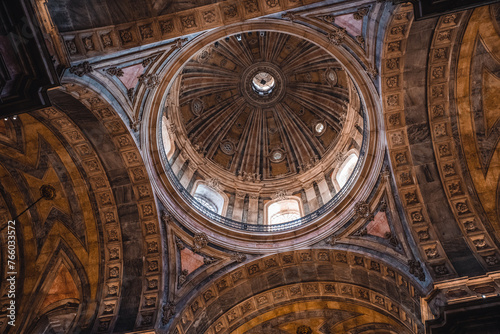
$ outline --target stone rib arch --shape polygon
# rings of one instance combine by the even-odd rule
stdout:
[[[360,301],[354,297],[339,297],[333,296],[334,292],[325,292],[336,284],[331,282],[323,283],[317,285],[307,284],[284,286],[255,296],[242,302],[218,318],[215,322],[205,333],[238,333],[259,333],[262,328],[269,328],[273,322],[280,326],[279,320],[284,322],[281,326],[289,330],[301,327],[313,327],[302,324],[311,322],[323,330],[349,332],[358,330],[362,331],[366,328],[390,330],[394,333],[407,334],[416,332],[410,321],[406,322],[399,318],[399,308],[392,301],[383,300],[389,305],[390,310],[385,309],[381,306],[374,308],[367,305],[371,302]],[[301,298],[289,297],[289,301],[281,303],[272,297],[282,293],[286,295],[294,292],[305,295]],[[351,311],[352,317],[334,322],[329,317],[335,316],[337,312],[341,312],[347,308]],[[346,289],[352,289],[352,291],[369,291],[350,285],[338,285]],[[368,293],[369,298],[383,298],[378,295]],[[318,289],[317,292],[308,291],[304,289]],[[283,333],[295,333],[295,331],[283,331]],[[313,319],[300,319],[309,316]],[[275,302],[271,307],[265,305]],[[325,319],[320,318],[324,313]]]
[[[229,272],[213,280],[211,284],[201,288],[198,293],[192,293],[179,299],[176,306],[177,313],[169,329],[177,328],[180,333],[218,333],[218,331],[210,331],[211,326],[217,326],[218,319],[232,309],[237,309],[237,318],[242,316],[241,307],[256,310],[258,305],[255,299],[266,292],[271,300],[274,289],[280,289],[287,286],[286,297],[294,297],[293,292],[288,287],[302,291],[299,296],[307,296],[306,291],[323,296],[329,288],[332,292],[325,295],[349,297],[375,305],[391,312],[392,304],[398,316],[399,321],[407,321],[408,332],[415,332],[421,325],[418,315],[420,307],[420,296],[424,292],[414,278],[390,265],[385,261],[366,254],[351,251],[326,249],[304,249],[270,255],[236,267]],[[242,306],[250,300],[252,305]],[[226,329],[230,321],[226,319]],[[331,287],[325,286],[332,283]]]
[[[55,105],[62,108],[69,118],[80,125],[81,134],[95,151],[93,159],[99,164],[88,164],[88,156],[84,156],[84,166],[89,174],[92,186],[101,194],[104,186],[107,190],[112,204],[106,203],[100,211],[103,226],[100,232],[103,243],[101,249],[103,279],[100,283],[100,303],[96,320],[91,331],[128,331],[153,325],[156,320],[152,311],[159,304],[162,282],[163,260],[161,255],[163,246],[160,237],[162,230],[160,226],[155,198],[151,186],[151,182],[144,168],[143,161],[133,138],[116,109],[86,85],[82,86],[76,81],[65,86],[62,90],[51,92],[51,99]],[[106,172],[104,183],[98,181],[97,171]],[[121,306],[125,302],[134,304],[136,309]]]

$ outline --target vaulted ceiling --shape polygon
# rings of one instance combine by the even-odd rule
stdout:
[[[500,292],[500,161],[498,97],[500,93],[500,4],[494,4],[416,20],[413,4],[372,1],[294,1],[290,0],[204,1],[47,1],[47,8],[37,1],[32,21],[40,19],[41,30],[18,50],[26,50],[43,36],[47,53],[44,64],[60,75],[61,86],[46,93],[44,108],[0,120],[1,291],[8,291],[7,276],[16,275],[16,299],[1,294],[0,331],[7,333],[292,333],[442,333],[457,330],[447,323],[457,310],[484,309],[480,323],[497,330],[498,317],[490,310]],[[257,214],[286,178],[298,186],[297,197],[310,208],[310,219],[285,231],[250,230],[248,224],[255,217],[255,226],[264,226]],[[238,224],[198,210],[186,194],[194,182],[211,180],[213,188],[233,187],[225,192],[231,213],[240,212]],[[348,147],[364,153],[356,178],[333,202],[327,181],[344,156],[333,154]],[[26,58],[2,54],[2,94],[24,85]],[[16,216],[15,275],[8,272],[8,221]],[[163,150],[163,130],[172,138],[173,148],[168,158]],[[17,304],[15,327],[9,325],[11,299]],[[474,332],[474,321],[464,316],[462,329]],[[54,196],[40,194],[43,185],[51,185]],[[28,94],[4,101],[21,105]],[[12,42],[1,35],[2,51]],[[273,182],[273,192],[260,189]],[[364,147],[359,145],[362,132],[366,134]],[[262,178],[238,179],[255,173]],[[319,176],[305,178],[306,169]],[[317,122],[325,126],[317,134]],[[273,152],[283,156],[273,161]]]
[[[186,1],[168,0],[140,0],[136,1],[128,0],[123,1],[109,0],[102,1],[90,0],[48,0],[47,6],[54,23],[60,32],[83,30],[127,23],[152,17],[179,12],[223,1],[203,0],[190,0]]]

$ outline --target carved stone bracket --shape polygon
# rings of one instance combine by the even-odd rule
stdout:
[[[334,23],[335,19],[334,15],[329,14],[325,15],[318,16],[316,17],[322,20],[327,23],[331,24]]]
[[[384,201],[382,201],[378,204],[380,204],[380,206],[379,210],[383,212],[386,212],[387,208],[387,203]]]
[[[218,261],[216,258],[214,258],[207,256],[203,256],[203,261],[205,265],[209,265],[214,263]]]
[[[238,263],[240,263],[244,262],[247,258],[248,257],[244,254],[237,252],[232,254],[231,253],[230,259]]]
[[[186,248],[184,244],[180,238],[176,236],[175,238],[175,242],[178,250],[181,251]]]
[[[162,309],[163,309],[162,320],[162,324],[165,325],[174,317],[175,313],[175,309],[176,305],[171,301],[170,301],[164,305]]]
[[[420,280],[421,281],[425,281],[425,274],[422,267],[420,262],[416,260],[408,260],[409,269],[410,273]]]
[[[330,236],[332,237],[328,237],[325,241],[328,245],[333,246],[337,243],[338,239],[334,236]]]
[[[364,218],[368,219],[373,218],[373,215],[370,211],[369,205],[365,202],[359,202],[355,204],[355,208],[354,209],[356,216],[361,217],[359,218]]]
[[[368,15],[369,9],[368,7],[360,7],[353,15],[354,19],[357,20],[362,20],[364,16]]]
[[[333,44],[337,46],[341,45],[344,42],[347,32],[345,28],[341,28],[333,27],[333,32],[329,33],[327,36],[327,38],[331,44]]]
[[[186,41],[187,43],[187,38],[177,38],[173,43],[171,47],[173,50],[182,48],[182,47]]]
[[[130,122],[130,127],[133,131],[137,132],[138,131],[142,120],[140,118],[138,119],[134,119],[136,120],[131,119]]]
[[[362,229],[356,231],[353,235],[354,236],[363,236],[367,235],[367,230],[366,228],[362,228]]]
[[[127,97],[128,97],[130,101],[132,101],[134,96],[135,91],[134,88],[131,88],[127,90]]]
[[[194,237],[194,242],[193,251],[196,253],[200,252],[201,249],[208,245],[208,238],[206,234],[202,232],[200,233],[196,233]]]
[[[152,56],[152,57],[145,58],[142,62],[142,66],[145,68],[149,66],[156,58],[156,56]]]
[[[391,232],[386,232],[385,234],[385,238],[388,239],[389,243],[394,247],[397,247],[399,244],[399,242],[396,236]]]
[[[377,68],[373,66],[368,66],[370,67],[367,67],[366,71],[371,78],[374,79],[378,76],[378,72]]]
[[[286,190],[279,190],[272,196],[273,200],[277,200],[280,201],[286,199],[287,195],[288,195]]]
[[[159,82],[158,75],[156,74],[144,74],[139,77],[139,82],[143,84],[144,84],[147,89],[152,89],[158,86]]]
[[[187,279],[187,277],[189,274],[188,270],[185,269],[181,271],[181,273],[178,278],[179,285],[181,285],[185,283]]]
[[[86,61],[74,66],[72,66],[69,70],[69,72],[78,76],[81,77],[86,74],[93,72],[93,68],[88,61]]]
[[[122,77],[124,74],[123,70],[121,68],[115,67],[109,67],[111,68],[107,68],[105,71],[108,75],[113,76]]]
[[[293,22],[298,18],[294,13],[290,12],[285,12],[287,13],[282,14],[282,18],[287,19],[288,19],[292,22]]]
[[[161,220],[166,224],[171,223],[173,220],[172,216],[167,211],[163,210],[162,209],[161,216]]]
[[[217,191],[220,191],[221,189],[220,180],[216,178],[211,178],[207,180],[207,186]]]

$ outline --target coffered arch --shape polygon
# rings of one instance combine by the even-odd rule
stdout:
[[[364,254],[349,251],[317,248],[318,249],[305,249],[265,256],[237,267],[201,288],[200,292],[187,299],[178,301],[171,316],[173,324],[169,326],[179,333],[210,333],[249,332],[273,318],[278,318],[286,314],[316,309],[351,310],[357,307],[367,316],[367,320],[344,325],[349,326],[365,326],[383,323],[397,332],[416,333],[422,325],[419,320],[420,298],[423,292],[414,278],[408,276],[383,260]],[[325,325],[327,320],[323,319],[314,324],[318,326]],[[272,326],[284,326],[287,321],[283,323],[278,322]],[[305,322],[298,319],[294,326]],[[327,324],[331,326],[343,326],[338,324]]]

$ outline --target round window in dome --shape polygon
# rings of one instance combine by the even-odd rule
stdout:
[[[270,74],[262,71],[263,72],[259,72],[253,77],[252,82],[252,86],[255,92],[259,94],[260,95],[266,95],[271,93],[275,85],[275,81],[274,77]]]
[[[315,126],[315,131],[317,134],[321,134],[325,129],[325,127],[323,123],[322,122],[318,122]]]
[[[283,160],[284,158],[284,153],[280,150],[274,150],[271,154],[271,160],[274,162],[279,162]]]

